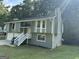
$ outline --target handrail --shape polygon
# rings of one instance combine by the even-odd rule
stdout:
[[[25,34],[23,37],[19,38],[18,43],[18,47],[26,38]]]
[[[30,38],[30,34],[28,33],[27,32],[24,36],[19,39],[18,46],[26,39],[29,39]]]
[[[25,33],[22,33],[18,36],[17,36],[15,40],[16,40],[24,34]]]
[[[31,38],[31,34],[29,33],[25,33],[27,34],[22,34],[17,37],[14,42],[14,44],[18,46],[26,39],[27,39]]]
[[[24,33],[22,33],[18,36],[17,37],[14,41],[14,44],[16,44],[19,38],[23,36]]]

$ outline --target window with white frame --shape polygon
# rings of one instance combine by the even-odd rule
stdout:
[[[46,42],[46,35],[42,34],[38,34],[37,37],[37,41],[44,42]]]
[[[46,23],[45,25],[45,23],[47,22],[43,21],[42,28],[45,28]]]
[[[41,33],[42,32],[44,32],[41,30],[45,30],[46,33],[46,21],[44,20],[42,21],[36,21],[36,25],[35,30],[36,33],[39,28]]]

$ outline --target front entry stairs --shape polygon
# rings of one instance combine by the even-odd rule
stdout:
[[[28,44],[28,40],[31,39],[31,34],[29,33],[23,34],[25,33],[22,33],[15,38],[11,40],[12,45],[16,46],[20,46],[26,39],[27,41],[26,43]],[[12,42],[13,42],[13,43],[12,44]]]

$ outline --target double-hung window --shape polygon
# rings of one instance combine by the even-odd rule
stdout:
[[[39,29],[39,32],[46,32],[46,21],[44,20],[40,20],[42,21],[36,21],[35,33],[36,31],[37,33]]]
[[[43,21],[42,28],[45,28],[45,21]]]
[[[37,28],[41,28],[40,27],[41,22],[39,20],[37,23]]]

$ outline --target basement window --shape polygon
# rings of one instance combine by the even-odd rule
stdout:
[[[38,34],[37,37],[37,41],[42,42],[46,42],[46,35],[42,34]]]

